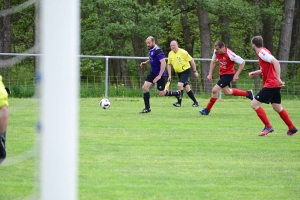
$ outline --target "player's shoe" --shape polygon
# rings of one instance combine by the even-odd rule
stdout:
[[[262,131],[258,136],[264,136],[268,134],[269,133],[274,131],[273,127],[272,126],[270,127],[265,127]]]
[[[199,113],[203,115],[207,115],[211,112],[206,108],[202,109],[204,110],[199,110]]]
[[[172,104],[176,107],[181,107],[181,104],[177,102],[176,102]]]
[[[151,108],[147,108],[149,109],[145,108],[139,113],[143,114],[151,112]]]
[[[199,106],[198,102],[194,102],[192,105],[192,107],[198,107]]]
[[[247,90],[248,94],[247,98],[250,98],[248,99],[253,100],[253,91],[251,90]]]
[[[292,130],[288,130],[287,135],[288,136],[293,136],[298,130],[295,126]]]

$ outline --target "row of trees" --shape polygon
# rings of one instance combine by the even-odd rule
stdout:
[[[177,39],[181,47],[185,49],[195,58],[211,58],[214,41],[223,40],[227,46],[246,59],[257,59],[249,43],[254,35],[260,35],[264,38],[265,46],[280,60],[299,60],[300,56],[299,46],[300,42],[300,20],[295,20],[300,18],[300,1],[292,0],[225,0],[221,1],[217,0],[163,0],[81,0],[81,55],[90,55],[134,56],[141,57],[147,56],[145,40],[149,35],[156,37],[160,45],[167,55],[170,50],[169,46],[170,40]],[[0,52],[23,52],[38,44],[39,33],[38,26],[39,18],[36,14],[39,7],[37,3],[31,4],[23,0],[4,0],[0,5]],[[114,77],[113,82],[124,82],[127,87],[131,87],[132,77],[137,77],[136,81],[143,81],[149,69],[140,69],[139,64],[142,60],[129,61],[122,59],[111,59],[110,64],[110,76]],[[88,59],[81,59],[81,76],[92,75],[103,76],[105,64],[104,60]],[[35,63],[34,59],[28,59],[12,67],[1,69],[1,74],[6,77],[11,76],[17,72],[28,71],[34,76]],[[204,92],[210,92],[211,84],[207,82],[206,78],[209,68],[209,62],[196,63],[201,69],[200,83]],[[282,64],[282,78],[297,78],[299,66]],[[28,6],[16,12],[12,9],[27,3]],[[195,77],[191,77],[194,88],[199,88]],[[247,65],[248,70],[257,68],[256,64]],[[11,57],[1,56],[2,61]],[[256,79],[256,86],[260,81]]]

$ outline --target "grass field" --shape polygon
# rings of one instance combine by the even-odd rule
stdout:
[[[104,110],[100,108],[98,104],[100,99],[92,98],[80,99],[80,136],[79,141],[80,147],[78,179],[78,198],[82,200],[115,199],[176,199],[180,200],[185,199],[241,199],[266,200],[287,199],[296,200],[300,199],[300,132],[291,137],[286,136],[287,128],[279,116],[272,110],[270,105],[263,105],[275,130],[267,136],[263,137],[257,136],[264,126],[250,107],[250,100],[242,98],[224,98],[217,102],[208,116],[202,116],[197,112],[207,104],[208,98],[203,99],[199,98],[200,107],[196,108],[191,107],[191,100],[184,98],[182,107],[176,109],[172,104],[176,98],[152,97],[151,102],[152,112],[147,114],[138,114],[144,107],[142,98],[111,98],[111,108]],[[36,138],[35,126],[39,116],[37,107],[38,103],[32,99],[19,99],[11,98],[10,103],[10,119],[7,138],[8,157],[0,168],[1,177],[0,186],[0,200],[25,199],[32,199],[35,189],[35,178],[37,174],[36,160],[33,155]],[[300,127],[300,100],[283,100],[283,104],[296,126]]]

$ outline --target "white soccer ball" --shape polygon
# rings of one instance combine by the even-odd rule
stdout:
[[[100,107],[104,109],[108,109],[110,106],[110,101],[106,98],[105,98],[101,100],[100,103]]]

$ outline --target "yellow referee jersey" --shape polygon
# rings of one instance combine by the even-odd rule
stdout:
[[[8,94],[2,81],[2,77],[0,74],[0,108],[4,106],[8,106]]]
[[[186,50],[179,48],[178,47],[178,51],[175,53],[174,51],[170,51],[168,55],[168,64],[173,66],[174,70],[174,71],[179,73],[184,71],[191,67],[189,62],[193,59],[188,53]]]

